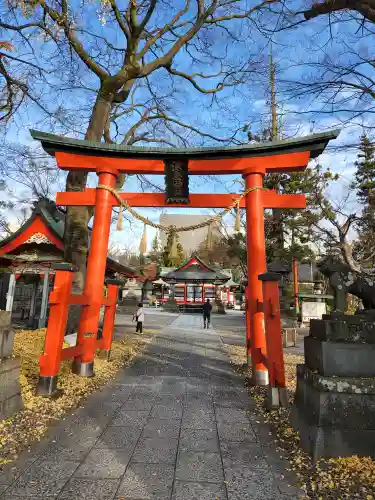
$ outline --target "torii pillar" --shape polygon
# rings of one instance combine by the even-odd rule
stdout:
[[[248,290],[247,297],[247,311],[248,309],[246,330],[247,358],[249,364],[251,356],[252,374],[252,382],[256,385],[264,386],[268,385],[268,371],[262,360],[266,355],[266,343],[263,307],[263,298],[262,283],[257,276],[266,272],[266,251],[264,225],[263,180],[265,173],[265,169],[260,166],[251,168],[243,174],[246,190],[253,189],[246,196],[246,225],[247,255]]]

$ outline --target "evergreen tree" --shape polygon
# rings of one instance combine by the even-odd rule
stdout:
[[[266,175],[264,184],[267,189],[274,189],[281,194],[305,194],[307,201],[306,210],[299,211],[293,210],[281,210],[277,212],[277,216],[266,217],[267,257],[268,261],[279,259],[290,261],[292,256],[296,257],[299,261],[314,257],[311,243],[314,243],[315,233],[313,229],[320,221],[327,217],[329,210],[329,204],[325,196],[326,189],[331,181],[337,180],[338,176],[329,170],[323,171],[322,167],[318,165],[313,167],[308,167],[305,171],[286,174],[272,174]]]
[[[160,242],[157,233],[152,241],[151,247],[151,251],[149,254],[149,261],[154,262],[158,264],[160,264],[162,260],[162,255]]]
[[[359,232],[359,240],[356,246],[356,257],[364,267],[375,267],[375,144],[370,141],[366,134],[363,134],[360,141],[359,150],[355,164],[356,170],[352,187],[356,190],[358,200],[363,207],[361,215],[357,225]]]
[[[185,257],[183,248],[179,240],[179,236],[176,232],[174,236],[176,238],[177,248],[177,256],[171,256],[171,252],[173,241],[173,234],[169,232],[166,245],[163,252],[162,260],[164,267],[178,267],[182,265],[185,261]]]
[[[329,205],[324,194],[329,182],[338,179],[337,175],[332,174],[329,170],[325,171],[319,166],[309,167],[304,172],[284,173],[270,173],[265,176],[264,187],[268,189],[272,189],[281,194],[305,194],[307,199],[307,209],[302,211],[273,209],[270,213],[265,214],[266,249],[267,261],[280,260],[291,262],[293,255],[297,260],[312,259],[314,255],[310,244],[314,235],[311,228],[324,218]],[[282,139],[281,126],[277,111],[276,88],[276,66],[270,53],[270,124],[262,130],[260,134],[253,134],[246,125],[244,129],[250,141],[264,142]]]

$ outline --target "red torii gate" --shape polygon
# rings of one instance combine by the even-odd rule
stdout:
[[[56,158],[57,166],[63,170],[97,172],[98,184],[114,189],[118,173],[163,175],[165,170],[164,160],[187,160],[189,175],[205,175],[241,174],[245,180],[246,190],[252,189],[240,203],[240,207],[246,208],[248,273],[246,331],[248,358],[252,364],[254,384],[268,385],[268,372],[265,361],[267,356],[264,317],[262,280],[257,279],[266,272],[265,236],[264,231],[264,208],[304,209],[306,205],[305,195],[286,195],[263,189],[263,178],[266,173],[303,171],[311,158],[315,158],[323,152],[328,142],[338,136],[339,131],[313,134],[302,138],[241,146],[213,148],[153,148],[120,146],[67,138],[31,130],[32,137],[41,142],[44,149]],[[119,202],[112,193],[104,189],[86,189],[82,192],[65,192],[57,194],[57,205],[68,206],[95,206],[95,211],[83,296],[71,296],[69,286],[64,285],[65,308],[69,302],[84,305],[78,332],[77,346],[71,349],[71,355],[74,359],[73,372],[83,376],[92,376],[95,350],[99,346],[97,340],[100,306],[107,303],[103,297],[104,275],[113,206],[118,206]],[[190,194],[188,206],[192,208],[225,208],[239,198],[239,194]],[[39,392],[48,396],[56,392],[56,383],[59,364],[48,359],[45,348],[41,361]],[[157,193],[122,193],[121,197],[132,207],[181,207],[180,204],[166,204],[164,195]],[[52,313],[46,336],[56,330],[58,321],[61,333],[65,319],[57,318]],[[63,333],[58,336],[61,346],[53,346],[56,351],[62,350]],[[107,330],[113,327],[113,312],[107,323]],[[52,297],[56,302],[57,294],[54,290]],[[60,353],[57,358],[69,359]],[[107,332],[106,349],[110,343]],[[271,309],[270,318],[275,316]]]

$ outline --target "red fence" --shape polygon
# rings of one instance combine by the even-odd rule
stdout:
[[[57,378],[60,367],[61,361],[72,359],[85,354],[86,344],[82,343],[68,348],[63,347],[69,308],[70,305],[79,305],[85,307],[90,304],[90,296],[71,294],[73,281],[74,267],[68,264],[56,264],[54,267],[56,271],[54,286],[49,298],[50,310],[44,348],[39,362],[40,374],[37,390],[38,395],[51,397],[60,394],[57,385]],[[102,336],[99,340],[96,333],[85,334],[95,337],[95,350],[100,349],[101,355],[108,359],[110,354],[118,293],[118,286],[121,282],[117,280],[107,280],[107,297],[103,297],[100,305],[105,307]]]

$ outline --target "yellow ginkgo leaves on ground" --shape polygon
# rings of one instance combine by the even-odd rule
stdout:
[[[297,477],[301,487],[306,493],[300,498],[319,500],[350,500],[354,499],[375,500],[375,460],[368,457],[362,458],[356,456],[336,459],[320,460],[314,465],[310,457],[302,451],[299,445],[299,435],[290,425],[290,410],[281,409],[270,412],[266,411],[265,404],[267,391],[263,388],[254,388],[249,385],[249,390],[255,403],[256,408],[263,421],[269,424],[275,436],[275,445],[281,456],[287,458],[289,462],[289,468]],[[296,385],[296,364],[304,362],[303,357],[286,353],[284,357],[285,363],[286,379],[289,399],[292,403]],[[235,369],[242,374],[248,381],[251,377],[251,373],[246,364],[246,348],[226,344],[226,348]]]
[[[39,373],[38,361],[44,345],[45,330],[28,331],[23,330],[17,332],[14,344],[14,356],[20,357],[21,365],[20,380],[24,409],[17,413],[11,418],[0,423],[0,465],[13,461],[22,450],[27,448],[35,441],[39,441],[49,427],[55,421],[63,418],[69,409],[77,407],[83,401],[85,397],[111,380],[122,366],[127,365],[136,354],[151,339],[152,331],[140,338],[133,335],[127,335],[121,340],[113,342],[110,362],[97,358],[95,360],[95,377],[89,378],[80,377],[71,373],[71,361],[62,362],[59,378],[59,385],[63,390],[62,396],[56,400],[52,400],[36,396],[35,391]]]

